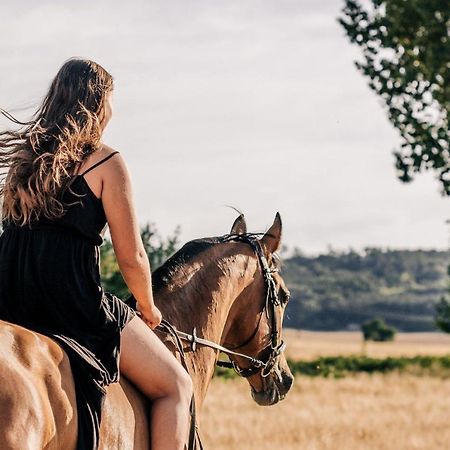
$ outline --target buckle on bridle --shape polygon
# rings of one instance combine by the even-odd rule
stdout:
[[[197,332],[195,327],[194,326],[190,340],[190,346],[192,351],[195,352],[197,348]]]

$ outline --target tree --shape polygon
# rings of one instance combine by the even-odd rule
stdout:
[[[146,224],[141,230],[141,235],[146,252],[149,258],[152,270],[156,269],[165,262],[165,260],[178,250],[180,230],[180,226],[177,226],[173,235],[168,237],[166,241],[161,237],[156,228],[155,224]]]
[[[180,227],[177,226],[172,236],[169,236],[166,241],[160,236],[154,224],[147,224],[142,227],[140,232],[146,253],[149,259],[152,271],[156,269],[178,249],[179,241]],[[122,298],[128,297],[130,293],[123,278],[118,265],[112,245],[111,241],[105,238],[104,242],[100,248],[101,256],[100,260],[101,264],[101,272],[102,284],[107,291],[109,291]]]
[[[376,318],[371,320],[364,322],[361,327],[365,341],[371,340],[374,341],[392,341],[394,338],[396,330],[392,327],[389,327],[382,318]]]
[[[441,330],[446,333],[450,333],[450,301],[445,298],[446,297],[441,297],[440,301],[437,304],[435,308],[436,313],[435,318],[435,323],[437,327]]]
[[[450,0],[369,0],[370,8],[364,8],[358,1],[346,0],[339,20],[351,42],[358,45],[362,51],[362,60],[355,63],[358,69],[370,79],[369,85],[385,102],[390,121],[399,132],[401,137],[401,148],[393,151],[398,178],[405,183],[413,180],[412,173],[424,170],[432,170],[436,172],[440,183],[442,196],[450,195],[450,164],[449,141],[450,91],[449,77],[450,41],[449,37],[450,21]]]

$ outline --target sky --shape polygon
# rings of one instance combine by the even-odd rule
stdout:
[[[340,0],[212,0],[48,1],[21,0],[0,3],[1,26],[0,33],[0,106],[26,121],[37,108],[61,65],[73,55],[100,62],[114,77],[113,116],[104,133],[103,141],[123,154],[132,175],[136,209],[141,226],[151,221],[164,239],[180,227],[180,244],[198,238],[227,234],[238,214],[232,207],[243,211],[250,232],[265,232],[271,225],[278,211],[282,220],[282,241],[287,256],[296,248],[310,256],[334,250],[362,252],[365,247],[388,249],[448,249],[450,231],[449,199],[442,196],[434,173],[418,173],[412,183],[401,183],[396,176],[392,151],[399,146],[399,136],[386,117],[385,107],[353,64],[360,54],[348,41],[337,19],[344,2]],[[12,123],[0,118],[0,128],[10,127]]]

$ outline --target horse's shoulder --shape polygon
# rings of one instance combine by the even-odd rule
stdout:
[[[106,396],[102,413],[102,418],[100,432],[100,449],[116,448],[115,447],[119,441],[121,444],[121,448],[133,448],[133,450],[147,450],[149,447],[149,411],[146,397],[131,383],[121,374],[119,383],[114,383],[107,386],[106,391]]]

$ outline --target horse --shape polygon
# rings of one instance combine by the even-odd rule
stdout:
[[[188,336],[193,340],[180,347],[171,334],[161,328],[154,329],[158,336],[180,361],[184,363],[193,380],[196,412],[201,410],[219,355],[217,348],[228,351],[230,362],[237,372],[246,378],[250,386],[252,398],[260,405],[272,405],[284,399],[294,380],[282,351],[281,331],[284,312],[289,299],[289,292],[278,270],[281,265],[277,253],[281,245],[281,218],[278,212],[270,229],[256,242],[263,255],[259,255],[249,243],[246,222],[242,214],[234,221],[227,239],[217,237],[196,239],[188,242],[151,274],[155,303],[161,311],[165,322],[170,323],[174,329],[192,331]],[[4,450],[71,450],[76,448],[77,436],[77,409],[73,375],[67,354],[55,340],[16,324],[0,321],[0,430],[0,441]],[[122,374],[118,382],[107,385],[100,427],[99,450],[146,450],[150,448],[149,421],[150,401]],[[270,308],[267,299],[267,278],[269,271],[275,300]],[[195,336],[201,336],[201,340],[214,345],[196,345]]]

